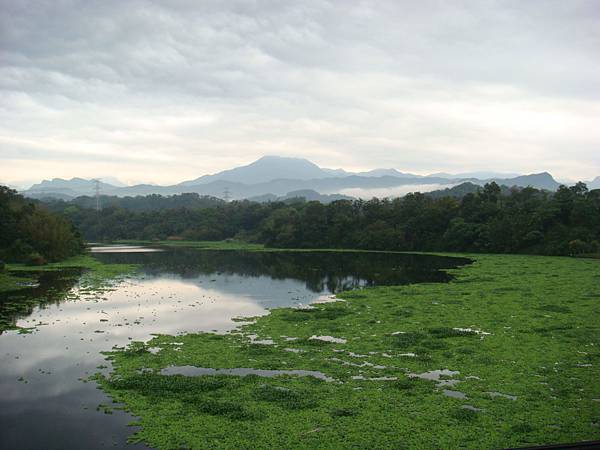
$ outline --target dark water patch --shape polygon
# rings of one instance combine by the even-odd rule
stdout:
[[[275,280],[292,279],[304,282],[310,291],[336,293],[344,290],[381,285],[397,285],[422,282],[448,282],[453,277],[440,269],[454,268],[471,263],[469,259],[436,256],[367,252],[284,252],[200,251],[189,249],[174,249],[159,253],[112,253],[95,255],[102,261],[112,263],[141,264],[145,273],[152,274],[172,273],[186,279],[208,274],[234,274],[252,277],[266,276]]]
[[[82,272],[80,269],[64,269],[49,271],[29,272],[25,275],[23,272],[15,271],[10,274],[14,276],[23,276],[34,277],[38,280],[29,286],[18,290],[1,292],[0,295],[0,336],[4,331],[16,328],[16,323],[18,319],[30,316],[36,308],[46,308],[53,305],[56,306],[63,302],[69,291],[77,282]]]

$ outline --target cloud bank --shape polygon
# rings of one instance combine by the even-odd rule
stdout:
[[[475,1],[314,1],[292,2],[260,1],[19,1],[0,0],[0,181],[17,183],[59,176],[115,176],[129,181],[176,182],[249,162],[265,154],[307,157],[322,166],[358,170],[386,166],[417,173],[481,170],[524,172],[547,170],[560,177],[588,179],[600,174],[600,8],[595,0]]]

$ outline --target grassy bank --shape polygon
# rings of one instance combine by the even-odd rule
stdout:
[[[159,448],[268,448],[495,448],[596,439],[600,437],[600,324],[600,261],[568,258],[497,255],[474,255],[475,263],[452,271],[457,278],[449,284],[420,284],[349,291],[338,296],[345,301],[321,305],[309,310],[278,309],[229,335],[199,334],[164,336],[109,353],[116,370],[110,379],[98,378],[101,387],[140,418],[141,430],[133,438]],[[160,370],[171,365],[219,368],[242,368],[316,371],[334,381],[325,381],[312,376],[204,376],[160,375]],[[427,380],[426,372],[448,368],[439,381]],[[273,345],[251,344],[250,334],[273,341]],[[318,341],[311,336],[334,336],[337,342]]]

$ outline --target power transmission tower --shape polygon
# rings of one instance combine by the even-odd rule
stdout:
[[[97,179],[92,179],[92,180],[94,183],[94,187],[96,202],[96,211],[100,211],[100,181]]]
[[[229,188],[226,187],[223,193],[223,195],[225,202],[229,202],[229,201],[231,197],[231,193],[229,189]]]

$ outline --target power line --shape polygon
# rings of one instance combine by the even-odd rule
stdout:
[[[229,202],[229,201],[231,197],[231,193],[229,189],[229,188],[226,187],[223,193],[223,195],[225,202]]]

